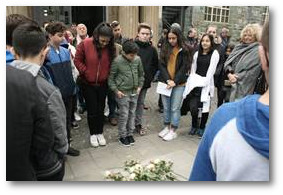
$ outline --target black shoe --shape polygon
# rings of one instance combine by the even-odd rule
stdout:
[[[126,146],[130,146],[130,141],[129,143],[128,137],[124,138],[119,138],[119,142],[123,145]]]
[[[193,126],[188,134],[191,135],[195,135],[197,133],[198,129],[197,128],[193,128]]]
[[[129,136],[125,138],[129,139],[128,140],[130,144],[130,145],[134,145],[135,141],[133,137],[134,136]]]
[[[79,126],[77,122],[75,121],[73,121],[71,125],[73,127],[71,128],[78,129],[79,127]]]
[[[197,133],[199,139],[201,139],[204,133],[204,130],[206,129],[199,129]]]
[[[79,156],[80,155],[80,151],[75,149],[71,147],[69,147],[67,154],[67,155],[74,156]]]

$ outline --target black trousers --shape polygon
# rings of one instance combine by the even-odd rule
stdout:
[[[70,97],[64,97],[62,98],[65,105],[66,113],[66,122],[67,134],[68,142],[70,145],[71,132],[70,134],[71,128],[72,117],[73,111],[72,113],[73,96],[68,96]]]
[[[223,86],[217,86],[217,107],[220,107],[224,102],[225,94],[223,90]]]
[[[94,86],[87,84],[83,83],[85,84],[82,84],[82,90],[84,98],[86,103],[87,117],[88,124],[90,132],[90,135],[94,135],[101,134],[103,133],[104,121],[104,113],[105,103],[107,92],[107,87],[106,85],[100,86]]]
[[[110,89],[109,87],[107,93],[107,99],[108,97],[107,101],[109,109],[109,114],[108,118],[116,118],[116,112],[115,114],[118,105],[117,104],[115,97],[115,93],[111,90]]]
[[[195,96],[197,95],[190,94],[189,101],[189,109],[191,113],[192,119],[192,127],[195,128],[199,128],[204,129],[206,125],[208,119],[209,113],[203,113],[202,112],[200,121],[198,121],[199,119],[198,115],[199,111],[199,108],[202,108],[203,104],[204,103],[200,102],[200,96]]]

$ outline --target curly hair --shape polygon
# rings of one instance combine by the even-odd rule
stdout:
[[[110,40],[107,46],[105,47],[107,47],[109,51],[111,63],[115,56],[116,50],[114,42],[114,37],[112,29],[109,23],[103,22],[102,22],[94,29],[93,34],[93,44],[95,45],[98,52],[98,54],[99,60],[102,56],[101,51],[102,53],[99,41],[99,36],[105,36],[110,38]]]
[[[52,22],[46,27],[46,31],[50,34],[54,36],[55,34],[59,32],[62,33],[65,31],[66,31],[67,28],[64,23],[60,22]]]
[[[241,36],[241,42],[243,41],[244,33],[249,32],[254,36],[256,42],[260,40],[262,29],[262,27],[258,24],[247,24],[241,32],[240,38]]]

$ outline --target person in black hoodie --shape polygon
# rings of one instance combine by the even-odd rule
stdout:
[[[144,73],[144,84],[139,94],[137,105],[135,123],[136,130],[140,135],[144,135],[145,133],[145,129],[142,125],[142,119],[144,106],[145,96],[146,98],[147,89],[151,87],[151,83],[153,80],[158,68],[158,54],[156,48],[151,45],[150,42],[151,29],[150,25],[149,25],[145,23],[140,23],[138,27],[138,31],[137,38],[135,41],[139,47],[138,56],[140,56],[143,65]]]

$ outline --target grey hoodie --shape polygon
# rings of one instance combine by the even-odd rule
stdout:
[[[49,83],[44,77],[40,69],[40,65],[30,63],[25,61],[15,60],[10,64],[16,68],[28,71],[36,77],[36,81],[37,85],[45,100],[48,107],[49,114],[51,123],[51,127],[55,135],[54,145],[53,149],[58,155],[59,160],[67,153],[68,149],[68,145],[66,127],[66,113],[64,104],[62,98],[61,94],[58,88]]]

